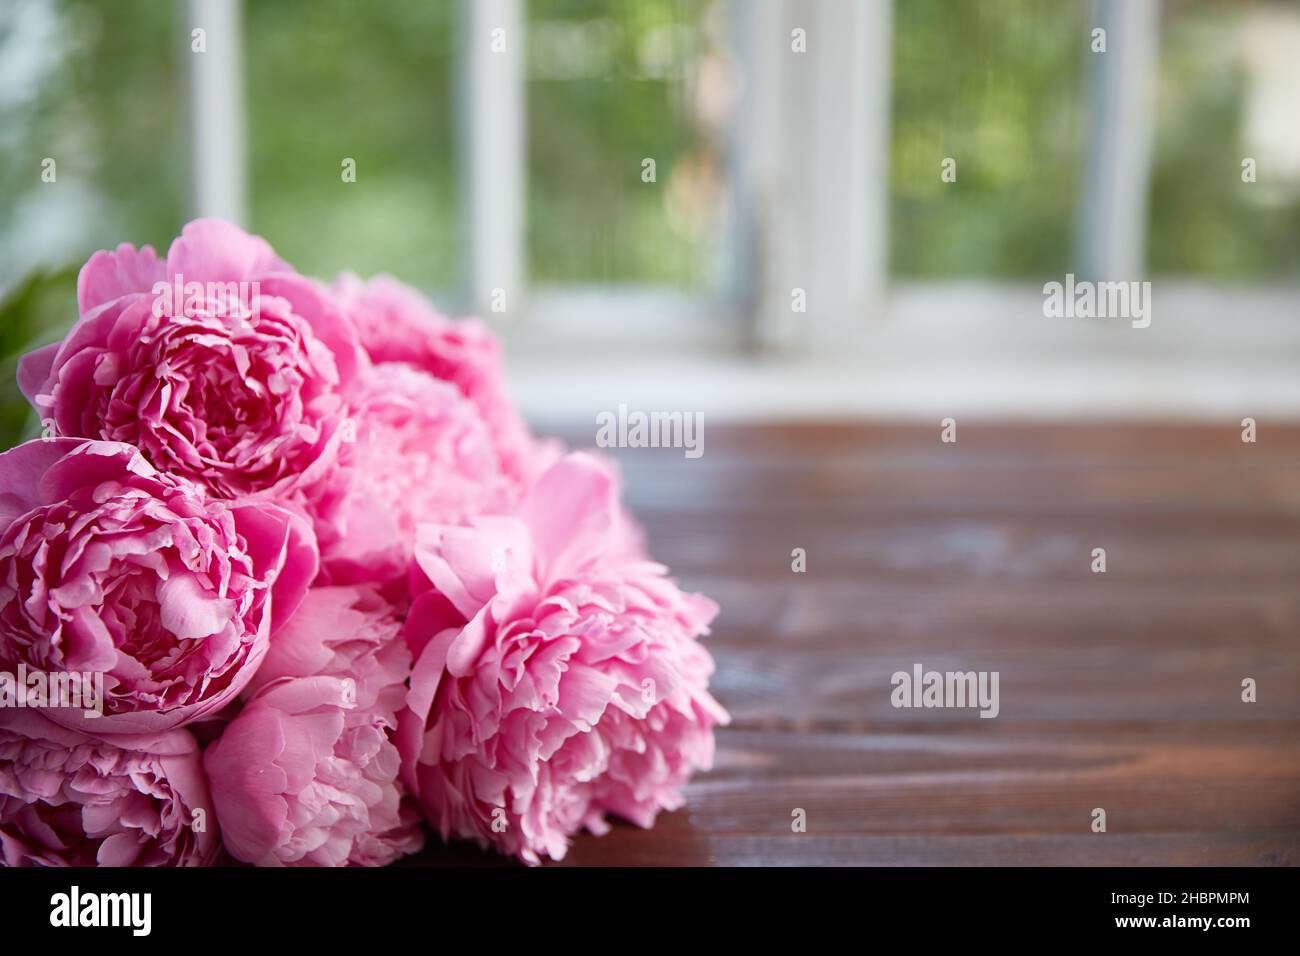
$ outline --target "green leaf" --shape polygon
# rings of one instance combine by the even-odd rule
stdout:
[[[61,338],[77,317],[76,298],[77,266],[70,266],[34,272],[15,286],[0,303],[0,447],[8,448],[39,431],[39,425],[29,404],[17,387],[16,373],[18,358],[32,349]]]

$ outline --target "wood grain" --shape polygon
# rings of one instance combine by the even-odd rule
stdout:
[[[1297,865],[1300,854],[1300,429],[1261,425],[1258,444],[1241,444],[1238,424],[1217,427],[1165,425],[961,425],[957,444],[942,445],[935,427],[832,425],[711,428],[700,460],[667,449],[618,452],[630,505],[646,527],[652,551],[686,587],[710,593],[724,609],[708,642],[718,662],[715,693],[734,717],[720,734],[717,766],[691,784],[687,809],[663,816],[652,831],[619,824],[607,837],[578,836],[562,865],[1021,865]],[[989,721],[972,711],[893,709],[889,675],[917,662],[932,670],[999,670],[1001,714]],[[430,847],[413,865],[500,863],[472,846]],[[807,549],[808,573],[791,573],[791,548]],[[1107,548],[1107,574],[1089,571],[1093,547]],[[1258,681],[1258,702],[1240,701],[1243,677]],[[1107,810],[1108,833],[1089,830],[1094,807]],[[807,833],[791,832],[793,809],[807,811]]]

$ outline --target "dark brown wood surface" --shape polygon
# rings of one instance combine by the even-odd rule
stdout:
[[[719,735],[716,768],[690,784],[686,809],[662,816],[649,832],[621,823],[606,837],[579,835],[561,865],[1018,864],[1268,865],[1300,863],[1300,430],[1260,424],[1258,443],[1243,444],[1235,420],[1218,425],[960,425],[956,444],[942,444],[935,426],[778,426],[709,428],[700,460],[669,449],[618,452],[630,505],[647,528],[651,549],[685,587],[711,594],[723,607],[708,644],[719,664],[713,688],[734,719]],[[919,662],[927,669],[999,671],[1001,714],[990,721],[969,710],[894,709],[889,675]],[[494,863],[497,859],[470,846],[440,847],[435,839],[416,865]],[[1107,573],[1089,570],[1095,547],[1107,549]],[[1241,702],[1241,681],[1257,680],[1258,702]],[[791,572],[791,550],[807,551],[807,573]],[[1107,833],[1092,833],[1092,810],[1107,812]],[[791,832],[794,809],[806,810],[807,832]]]

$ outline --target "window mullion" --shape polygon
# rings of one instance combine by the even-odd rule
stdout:
[[[1095,0],[1094,29],[1105,29],[1105,52],[1097,50],[1095,35],[1092,44],[1091,134],[1079,215],[1079,269],[1093,280],[1134,280],[1144,272],[1148,197],[1154,116],[1154,88],[1158,56],[1159,0]]]
[[[180,54],[188,73],[191,211],[194,216],[223,218],[247,227],[247,186],[241,0],[189,0],[183,11]]]
[[[834,348],[881,308],[886,284],[889,117],[892,17],[892,0],[806,4],[787,0],[737,0],[738,40],[746,78],[738,132],[737,190],[745,268],[739,272],[750,284],[747,302],[754,340],[765,348]]]
[[[526,151],[525,146],[525,46],[523,0],[462,0],[463,33],[459,114],[462,186],[465,197],[464,219],[468,237],[467,284],[471,307],[485,316],[501,317],[522,315],[526,295],[524,253]]]

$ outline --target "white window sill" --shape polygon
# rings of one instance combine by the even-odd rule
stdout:
[[[1155,279],[1151,327],[1136,330],[1124,319],[1045,319],[1040,288],[976,283],[897,287],[878,318],[864,317],[858,334],[829,353],[746,356],[736,346],[731,332],[740,325],[724,315],[653,315],[643,299],[625,309],[616,293],[586,299],[585,314],[568,323],[551,307],[562,300],[539,298],[528,328],[510,336],[510,386],[528,417],[545,422],[594,421],[597,413],[625,403],[633,409],[701,411],[715,420],[886,418],[934,420],[941,418],[1156,418],[1180,420],[1300,419],[1300,289],[1215,286]]]

